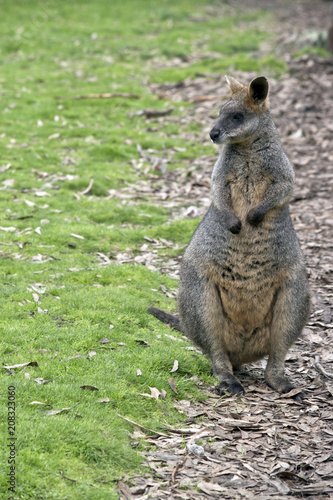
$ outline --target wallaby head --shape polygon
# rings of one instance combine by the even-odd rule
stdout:
[[[217,144],[221,144],[226,142],[231,143],[243,142],[250,138],[254,137],[258,134],[269,111],[268,95],[269,87],[267,79],[263,76],[258,77],[252,80],[248,87],[240,83],[233,77],[225,76],[231,92],[231,100],[226,103],[221,109],[217,122],[211,131],[210,136],[213,142]]]

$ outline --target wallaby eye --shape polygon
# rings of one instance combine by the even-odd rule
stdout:
[[[239,123],[243,122],[244,117],[243,113],[239,112],[238,113],[234,113],[232,116],[232,120],[237,123]]]

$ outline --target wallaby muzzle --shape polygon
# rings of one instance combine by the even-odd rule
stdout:
[[[210,132],[210,137],[212,141],[212,142],[216,142],[220,134],[220,130],[214,127]]]

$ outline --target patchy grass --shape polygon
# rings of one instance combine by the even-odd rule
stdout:
[[[161,284],[171,291],[178,287],[175,280],[138,264],[102,265],[98,252],[113,258],[120,252],[130,251],[135,255],[147,237],[174,241],[175,249],[158,250],[167,257],[176,256],[188,241],[198,221],[180,220],[169,223],[169,211],[141,198],[124,202],[107,195],[145,177],[131,166],[131,159],[138,159],[137,144],[160,151],[183,144],[177,133],[177,123],[169,123],[161,133],[153,133],[143,117],[129,115],[145,108],[165,109],[171,105],[148,92],[147,82],[175,81],[194,76],[197,71],[220,72],[230,68],[260,70],[279,73],[285,66],[272,55],[253,58],[269,35],[259,24],[270,21],[266,13],[215,16],[205,9],[210,4],[203,0],[136,1],[78,0],[71,2],[27,0],[3,0],[2,4],[0,53],[2,63],[0,84],[2,113],[0,183],[1,227],[0,231],[1,271],[1,361],[5,366],[34,361],[39,364],[2,373],[1,435],[7,436],[7,385],[16,387],[16,493],[19,498],[68,499],[76,498],[105,499],[117,498],[116,483],[123,473],[132,473],[141,467],[140,452],[146,445],[140,437],[131,442],[132,427],[116,415],[121,414],[153,429],[178,422],[182,417],[173,409],[173,398],[202,398],[191,376],[197,375],[206,383],[212,383],[210,364],[202,357],[185,349],[189,344],[181,335],[170,331],[145,312],[151,303],[175,311],[175,301],[162,293]],[[71,100],[75,95],[107,92],[137,93],[141,99],[126,98]],[[200,144],[187,143],[186,153],[175,153],[172,168],[182,168],[185,160],[200,155]],[[1,494],[7,494],[8,455],[4,447],[1,454]],[[175,358],[180,362],[175,375],[178,395],[172,394],[167,381]],[[167,391],[166,399],[157,401],[140,395],[149,392],[149,386]],[[181,118],[189,103],[174,104],[174,116]],[[58,409],[74,407],[57,415],[47,415],[47,409]],[[94,184],[86,195],[78,194],[87,188],[92,178]],[[96,386],[98,391],[80,389],[84,385]],[[50,381],[44,385],[34,382],[39,378]],[[244,29],[244,23],[252,23],[253,29]],[[106,337],[110,340],[105,345],[98,341]],[[34,400],[48,405],[30,405]],[[109,403],[98,402],[108,396]]]

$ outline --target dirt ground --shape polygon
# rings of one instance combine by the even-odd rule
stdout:
[[[333,287],[332,264],[333,230],[333,149],[333,60],[307,55],[293,60],[288,53],[291,41],[306,29],[327,29],[329,22],[329,4],[323,1],[296,2],[246,1],[246,9],[261,6],[275,10],[277,51],[287,60],[289,71],[279,81],[271,80],[270,100],[272,113],[284,147],[296,170],[296,190],[290,206],[293,221],[305,255],[312,292],[312,312],[302,337],[291,350],[286,361],[286,374],[300,387],[306,389],[307,397],[301,404],[266,387],[263,376],[264,361],[245,367],[239,376],[247,394],[240,398],[219,399],[211,388],[206,388],[209,398],[203,403],[192,403],[186,400],[177,403],[178,410],[188,416],[187,424],[181,429],[159,429],[160,434],[147,434],[147,440],[157,448],[145,454],[147,476],[125,478],[118,484],[121,498],[149,499],[198,499],[220,498],[233,499],[254,498],[265,499],[289,496],[323,499],[333,498],[333,328],[332,307]],[[150,194],[158,203],[172,208],[173,217],[178,217],[184,203],[188,201],[187,216],[202,216],[209,204],[210,175],[218,152],[216,148],[216,154],[199,158],[183,172],[165,172],[163,185],[152,175],[149,189],[144,182],[127,191],[138,196]],[[202,100],[203,95],[213,97],[229,93],[223,76],[199,75],[197,79],[179,84],[152,86],[152,92],[161,94],[172,101],[192,99],[195,103],[184,119],[202,125],[198,141],[206,142],[222,100]],[[178,274],[179,264],[178,259],[163,264],[157,259],[152,265],[174,276]],[[242,83],[248,83],[255,74],[232,72]],[[183,132],[185,146],[189,136]],[[171,115],[160,120],[175,120]],[[232,3],[234,8],[242,2],[237,1]],[[141,431],[135,429],[133,437]]]

